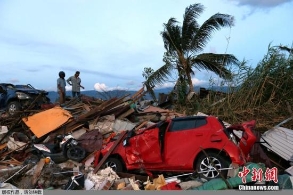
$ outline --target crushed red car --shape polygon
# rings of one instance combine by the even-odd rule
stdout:
[[[232,125],[226,128],[221,120],[213,116],[190,116],[188,117],[180,117],[166,120],[155,124],[147,128],[136,131],[129,131],[122,140],[111,153],[111,155],[105,160],[104,166],[110,166],[113,170],[118,172],[127,171],[142,171],[156,173],[168,172],[171,173],[198,172],[203,178],[209,179],[216,178],[220,176],[218,169],[222,174],[227,175],[227,169],[231,163],[235,163],[241,166],[249,159],[249,152],[256,140],[256,136],[251,132],[255,125],[255,121],[246,122],[239,125]],[[110,150],[114,143],[114,141],[104,146],[101,151],[100,160]],[[233,130],[243,131],[241,139],[234,136]]]

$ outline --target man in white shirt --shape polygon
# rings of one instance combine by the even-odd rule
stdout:
[[[70,77],[66,80],[69,85],[72,85],[72,96],[73,98],[77,96],[78,97],[80,97],[80,88],[84,89],[84,88],[81,84],[81,80],[79,76],[80,74],[80,72],[78,71],[76,71],[75,75]]]

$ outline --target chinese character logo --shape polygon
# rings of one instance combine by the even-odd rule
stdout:
[[[273,182],[278,183],[278,169],[275,167],[271,168],[266,168],[266,170],[264,174],[265,178],[265,181],[275,181]],[[255,169],[257,168],[253,168],[251,174],[252,174],[251,179],[251,181],[262,181],[263,177],[263,170],[261,168]],[[246,183],[247,182],[246,178],[250,171],[246,166],[244,166],[242,172],[241,170],[238,174],[238,176],[242,178],[242,183]]]
[[[246,177],[250,171],[250,170],[245,167],[247,166],[244,166],[243,169],[244,170],[240,172],[239,171],[238,176],[242,178],[242,183],[246,183]]]
[[[252,169],[252,173],[251,180],[254,181],[262,181],[263,175],[263,171],[260,167],[259,169],[254,168]]]
[[[278,183],[278,169],[275,167],[274,167],[270,169],[268,168],[266,169],[265,176],[266,181],[275,181],[273,182]]]

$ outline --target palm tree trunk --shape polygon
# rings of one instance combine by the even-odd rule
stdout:
[[[189,87],[189,93],[188,94],[195,91],[194,90],[194,89],[191,77],[192,76],[188,73],[186,73]]]

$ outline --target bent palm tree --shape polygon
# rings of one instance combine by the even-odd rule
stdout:
[[[149,86],[153,86],[157,84],[161,84],[172,74],[172,70],[176,70],[178,74],[178,78],[177,83],[187,81],[189,88],[189,92],[194,91],[192,80],[194,73],[193,69],[205,69],[213,72],[222,78],[227,79],[232,78],[232,73],[225,67],[228,65],[237,64],[238,60],[231,54],[198,53],[203,51],[210,38],[213,31],[218,30],[222,27],[230,27],[233,23],[233,16],[218,13],[212,16],[200,26],[197,21],[198,16],[203,12],[204,8],[201,4],[193,4],[186,8],[183,20],[183,25],[179,26],[175,18],[170,18],[168,22],[164,25],[164,29],[161,33],[166,51],[163,60],[165,64],[146,79],[145,85]]]

